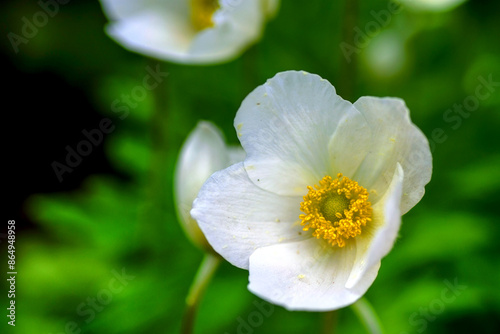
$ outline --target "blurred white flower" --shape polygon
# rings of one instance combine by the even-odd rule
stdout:
[[[402,216],[421,199],[431,176],[431,155],[427,139],[411,121],[404,101],[396,98],[362,97],[353,104],[340,98],[331,84],[318,76],[302,72],[281,72],[253,91],[242,103],[234,122],[240,141],[247,155],[244,161],[212,175],[201,189],[191,212],[213,248],[233,265],[249,270],[249,289],[262,298],[292,310],[326,311],[344,307],[358,300],[371,285],[379,270],[381,258],[390,251],[398,233]]]
[[[218,63],[230,60],[238,56],[245,48],[259,39],[263,31],[266,20],[277,12],[280,0],[101,0],[103,10],[112,22],[107,27],[107,33],[118,42],[130,50],[169,61],[188,64],[205,64]]]
[[[225,145],[222,133],[210,122],[201,121],[190,134],[183,145],[180,152],[176,167],[174,179],[174,195],[178,215],[181,225],[189,238],[193,243],[206,251],[211,251],[211,247],[208,244],[196,221],[191,217],[190,212],[192,204],[204,182],[215,172],[225,168],[234,163],[243,161],[245,154],[241,148],[231,147]]]
[[[416,10],[431,11],[439,12],[444,11],[448,11],[453,9],[464,3],[467,0],[400,0],[401,4],[408,7]]]

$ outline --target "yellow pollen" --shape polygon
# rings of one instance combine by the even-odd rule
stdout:
[[[339,173],[336,179],[326,175],[315,187],[308,186],[309,193],[303,197],[303,201],[300,206],[300,210],[305,213],[299,216],[304,231],[314,230],[312,235],[317,238],[322,238],[326,240],[333,246],[344,247],[347,239],[355,237],[362,233],[362,228],[368,224],[372,219],[372,211],[371,204],[368,200],[368,191],[357,183]]]
[[[213,18],[212,20],[213,15],[220,6],[218,0],[189,0],[191,9],[191,21],[196,31],[200,31],[207,28],[214,26]]]

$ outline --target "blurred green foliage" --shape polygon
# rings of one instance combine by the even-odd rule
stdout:
[[[412,119],[433,143],[434,173],[422,201],[404,217],[399,239],[391,253],[384,259],[377,279],[366,295],[378,312],[388,333],[497,333],[500,328],[500,245],[499,240],[500,156],[499,148],[500,108],[500,86],[458,123],[447,121],[443,116],[454,104],[463,105],[468,96],[475,96],[480,77],[500,82],[499,4],[492,1],[469,1],[449,11],[434,12],[403,7],[360,48],[357,75],[341,78],[341,69],[348,65],[339,46],[342,41],[343,2],[324,0],[306,3],[283,1],[278,17],[268,24],[263,39],[235,61],[217,66],[184,66],[148,59],[127,51],[107,37],[103,30],[106,21],[97,2],[70,3],[13,56],[13,62],[23,71],[54,71],[85,91],[97,110],[113,120],[116,129],[105,138],[106,151],[116,170],[127,175],[128,179],[96,175],[89,177],[78,190],[69,193],[33,195],[26,204],[29,214],[39,225],[39,230],[19,236],[18,322],[15,331],[19,333],[64,333],[68,326],[84,333],[175,333],[179,331],[185,297],[203,254],[189,243],[178,224],[172,200],[172,175],[178,151],[185,137],[200,119],[210,120],[220,126],[230,143],[238,143],[231,123],[240,103],[250,91],[278,72],[292,69],[309,71],[329,80],[342,96],[353,101],[363,95],[402,97],[410,108]],[[247,272],[232,267],[226,263],[218,271],[203,300],[196,325],[196,333],[237,333],[242,321],[247,322],[260,300],[246,290]],[[317,313],[288,312],[278,306],[253,333],[311,333],[320,331],[322,315]],[[112,103],[141,83],[148,68],[158,65],[169,76],[121,120],[112,108]],[[39,9],[35,3],[13,3],[2,7],[2,21],[13,31],[19,30],[22,16],[29,17]],[[363,32],[368,22],[377,22],[372,13],[387,9],[388,1],[360,1],[358,27]],[[133,278],[91,315],[91,298],[107,297],[112,279],[123,270]],[[349,309],[339,311],[338,333],[363,333],[362,327]],[[156,108],[163,108],[168,120],[161,128],[163,143],[158,147],[150,125]],[[443,290],[455,282],[467,288],[458,291],[453,301],[443,300]],[[346,81],[355,82],[355,96],[342,95]],[[153,157],[157,148],[166,152],[159,161]]]

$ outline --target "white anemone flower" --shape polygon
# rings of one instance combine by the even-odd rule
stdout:
[[[421,131],[411,122],[408,110],[403,100],[395,98],[362,97],[353,104],[342,99],[328,81],[310,73],[290,71],[278,74],[248,95],[237,112],[234,125],[246,155],[245,160],[212,175],[202,187],[191,212],[214,250],[235,266],[249,270],[249,290],[266,300],[292,310],[326,311],[340,308],[353,303],[365,293],[376,277],[382,259],[392,248],[398,233],[402,216],[424,196],[424,186],[430,181],[432,166],[428,141]]]
[[[279,0],[101,0],[103,10],[112,22],[107,27],[107,33],[114,39],[128,49],[139,53],[174,62],[189,64],[205,64],[218,63],[230,60],[236,57],[247,47],[259,39],[262,33],[266,20],[275,14],[279,5]]]
[[[191,217],[190,212],[192,204],[204,182],[215,172],[237,162],[243,161],[245,154],[241,147],[230,147],[225,144],[223,136],[216,126],[211,123],[206,121],[200,121],[195,128],[189,135],[182,147],[178,159],[174,177],[174,194],[178,216],[182,226],[186,234],[193,243],[205,251],[212,251],[203,234],[200,230],[195,220]]]

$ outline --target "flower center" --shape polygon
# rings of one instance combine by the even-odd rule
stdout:
[[[214,24],[212,17],[215,12],[220,6],[218,0],[189,0],[191,9],[191,21],[194,27],[198,31],[212,27]]]
[[[355,237],[362,233],[362,227],[372,220],[372,211],[371,204],[368,200],[368,191],[357,183],[339,173],[336,179],[326,176],[319,181],[320,185],[314,187],[308,186],[309,193],[303,197],[300,209],[304,213],[299,216],[304,231],[314,230],[312,235],[317,238],[322,238],[326,240],[333,246],[345,247],[347,239]]]

